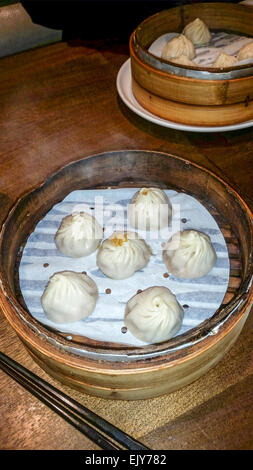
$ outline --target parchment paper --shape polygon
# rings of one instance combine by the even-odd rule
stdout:
[[[95,215],[97,219],[105,228],[104,235],[105,239],[116,229],[122,229],[135,230],[127,224],[126,211],[132,197],[139,188],[125,188],[121,189],[89,190],[71,192],[61,203],[54,206],[37,225],[34,231],[30,236],[23,251],[19,271],[21,291],[30,313],[38,320],[63,332],[74,333],[98,340],[123,343],[139,346],[145,344],[134,337],[129,331],[122,333],[125,304],[137,291],[156,285],[168,287],[177,297],[185,312],[182,327],[178,334],[185,332],[213,315],[221,303],[226,292],[229,278],[229,259],[225,240],[215,220],[202,204],[192,197],[183,193],[169,190],[165,191],[169,198],[173,207],[173,216],[171,225],[157,234],[139,231],[140,235],[146,240],[153,252],[149,263],[144,269],[134,274],[131,278],[121,281],[108,278],[96,267],[96,252],[86,257],[75,259],[64,256],[57,249],[54,242],[54,236],[61,222],[62,218],[76,210],[85,210]],[[99,298],[94,311],[89,317],[81,321],[69,324],[55,324],[47,319],[40,302],[41,296],[50,276],[59,271],[70,270],[80,272],[85,271],[97,284],[99,291]],[[185,229],[194,229],[202,231],[210,236],[217,255],[217,262],[209,274],[199,280],[180,280],[171,275],[163,277],[167,271],[162,259],[162,244],[170,238],[172,234]],[[111,290],[110,294],[106,293],[107,288]]]
[[[211,40],[209,45],[205,46],[195,47],[196,57],[192,60],[201,67],[210,67],[216,59],[221,52],[231,55],[236,56],[240,49],[242,47],[246,44],[253,41],[252,36],[251,38],[234,34],[223,32],[216,32],[211,34]],[[160,58],[164,46],[174,37],[179,36],[179,33],[168,33],[161,36],[156,40],[152,44],[149,49],[150,52]],[[253,58],[238,61],[237,65],[241,65],[249,63],[253,63]]]

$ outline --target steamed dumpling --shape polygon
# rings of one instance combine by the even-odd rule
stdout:
[[[184,55],[180,55],[180,56],[170,60],[174,63],[176,64],[183,65],[188,65],[193,67],[197,67],[196,63],[191,60],[186,56]]]
[[[172,217],[172,206],[165,192],[158,188],[143,188],[135,193],[128,207],[128,222],[135,228],[141,230],[153,231],[168,227]]]
[[[178,302],[175,295],[166,287],[155,286],[144,290],[141,293],[137,294],[128,301],[126,306],[124,320],[125,325],[134,336],[142,341],[149,343],[157,343],[167,340],[176,334],[180,329],[182,322],[184,313],[182,308]]]
[[[96,284],[87,274],[70,271],[61,271],[63,272],[58,272],[51,276],[41,298],[41,302],[43,309],[50,320],[56,323],[66,323],[75,322],[85,318],[91,314],[95,307],[98,296],[98,290]]]
[[[239,51],[237,57],[238,61],[240,61],[246,59],[253,58],[253,41],[243,46]]]
[[[198,46],[205,45],[209,44],[209,43],[211,39],[211,34],[208,28],[204,22],[201,19],[197,18],[195,20],[186,25],[183,31],[183,34],[190,40],[191,40],[194,45]]]
[[[180,56],[183,55],[187,56],[189,59],[193,59],[195,56],[195,49],[193,43],[183,35],[182,34],[176,37],[175,37],[168,42],[163,48],[161,57],[166,60],[169,60]]]
[[[108,239],[104,240],[97,253],[97,264],[100,270],[107,276],[114,279],[123,279],[131,277],[135,272],[145,267],[149,260],[152,253],[150,248],[142,238],[141,240],[135,232],[122,232],[118,231],[113,233]]]
[[[163,252],[163,259],[168,271],[177,277],[180,278],[190,279],[199,278],[206,275],[213,267],[216,261],[216,254],[209,236],[201,232],[194,230],[187,230],[177,233],[168,241]]]
[[[230,67],[234,66],[237,62],[237,59],[233,56],[229,55],[225,53],[220,53],[219,55],[212,65],[212,67],[224,68],[225,67]]]
[[[93,216],[84,212],[77,212],[63,218],[60,226],[55,236],[55,243],[60,252],[69,257],[76,258],[86,256],[90,254],[96,250],[103,236],[103,229]]]

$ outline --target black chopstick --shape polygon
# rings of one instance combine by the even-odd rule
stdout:
[[[30,392],[37,398],[66,420],[68,422],[81,432],[88,437],[100,447],[105,450],[122,450],[122,447],[119,447],[90,426],[80,420],[76,416],[52,399],[49,398],[43,393],[27,383],[26,379],[22,379],[15,371],[8,366],[0,364],[0,367],[11,377],[17,382]]]
[[[53,410],[94,442],[100,447],[105,450],[147,450],[148,448],[133,438],[116,427],[56,388],[0,351],[0,368],[9,375],[21,385]]]

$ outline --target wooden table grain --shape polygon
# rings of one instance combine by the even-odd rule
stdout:
[[[121,102],[116,89],[116,79],[119,69],[129,55],[127,44],[88,43],[73,41],[69,43],[63,42],[0,59],[0,222],[2,222],[15,200],[20,196],[40,184],[50,175],[66,164],[86,156],[106,151],[128,149],[157,150],[181,156],[213,171],[231,184],[253,209],[252,163],[253,155],[253,128],[229,132],[199,133],[179,131],[161,127],[144,120],[133,113]],[[253,317],[251,313],[237,341],[221,362],[198,380],[178,391],[158,398],[136,401],[113,401],[89,396],[71,389],[58,383],[39,368],[30,357],[14,331],[0,311],[0,349],[33,371],[116,425],[153,449],[213,449],[253,449],[252,376],[252,329]],[[47,450],[87,450],[98,449],[94,444],[0,371],[0,448],[4,450]]]

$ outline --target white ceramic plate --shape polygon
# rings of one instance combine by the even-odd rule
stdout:
[[[135,113],[145,119],[154,123],[165,127],[184,131],[199,132],[216,132],[237,130],[247,128],[253,126],[253,120],[241,122],[241,123],[231,125],[210,127],[204,126],[195,126],[178,123],[160,118],[144,109],[137,101],[134,96],[132,91],[131,78],[131,68],[130,59],[128,59],[121,67],[118,73],[116,83],[117,88],[119,95],[124,103],[128,107]]]

